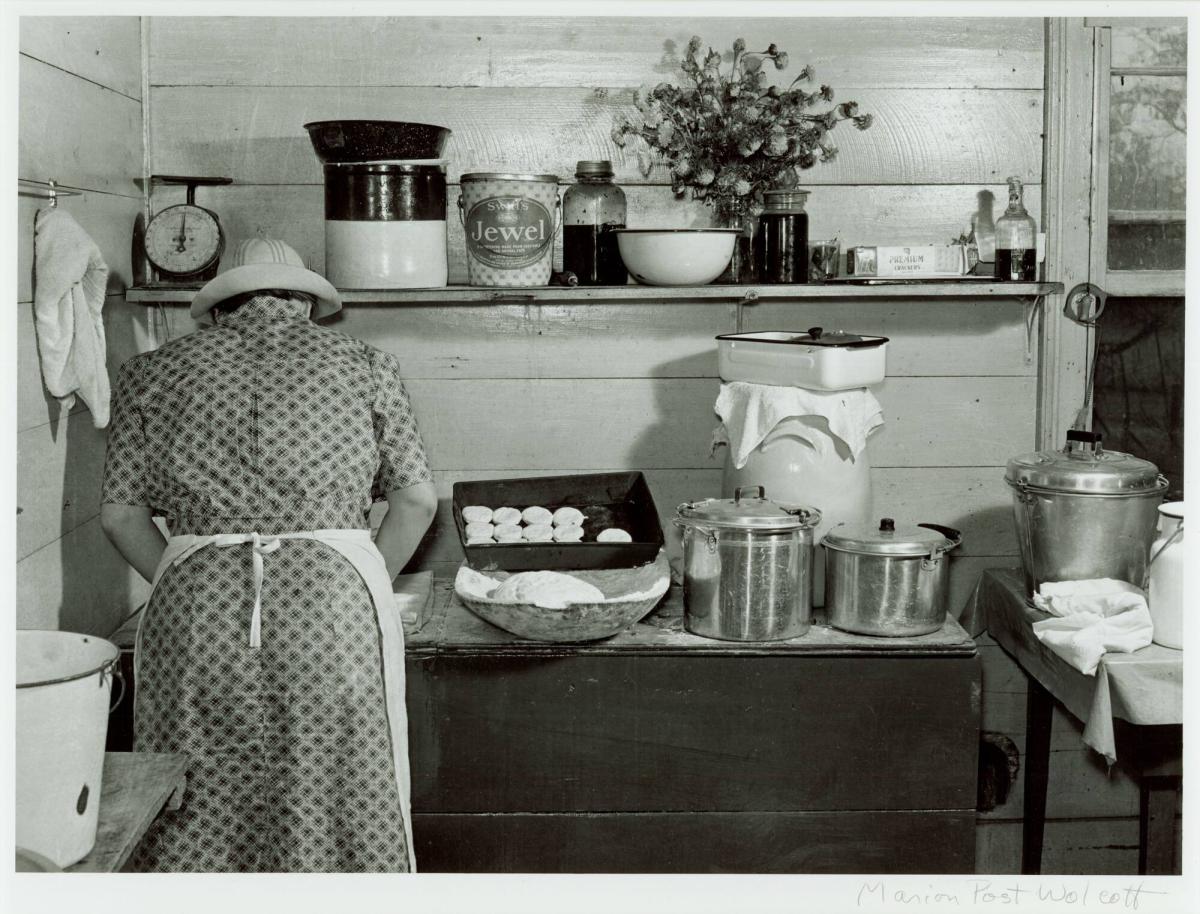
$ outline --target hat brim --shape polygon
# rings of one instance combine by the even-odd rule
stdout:
[[[328,280],[313,271],[288,264],[247,264],[221,272],[197,292],[191,303],[190,313],[193,318],[202,319],[220,302],[237,295],[258,290],[277,289],[309,293],[317,299],[311,316],[314,320],[336,312],[342,308],[340,293]]]

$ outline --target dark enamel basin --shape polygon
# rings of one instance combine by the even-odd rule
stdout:
[[[321,162],[361,162],[414,159],[435,159],[440,157],[451,132],[448,128],[422,123],[373,120],[331,120],[311,122],[304,125],[310,136],[315,151]]]

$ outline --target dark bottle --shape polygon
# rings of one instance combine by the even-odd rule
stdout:
[[[625,193],[613,181],[613,171],[610,161],[597,161],[578,161],[576,175],[577,183],[568,188],[563,197],[563,269],[577,275],[580,285],[625,285],[629,279],[619,252],[616,229],[625,227],[626,213]]]
[[[807,284],[809,279],[808,230],[808,216],[804,209],[808,192],[796,190],[769,190],[764,192],[764,208],[759,218],[755,256],[760,279],[765,283]]]
[[[1008,180],[1009,198],[1007,211],[995,222],[995,280],[1000,281],[1035,282],[1037,277],[1036,224],[1023,205],[1021,179],[1011,176]]]

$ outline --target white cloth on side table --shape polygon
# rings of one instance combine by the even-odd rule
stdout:
[[[1051,614],[1051,618],[1032,623],[1033,634],[1051,650],[1085,675],[1094,675],[1102,656],[1108,652],[1134,652],[1151,644],[1153,627],[1144,592],[1128,582],[1110,579],[1044,583],[1032,600],[1038,609]]]
[[[110,387],[106,363],[106,345],[102,314],[109,270],[97,245],[68,212],[46,207],[38,212],[35,222],[34,295],[35,321],[44,382],[50,393],[58,399],[64,411],[72,408],[77,393],[90,408],[96,428],[104,428],[109,423]]]
[[[830,433],[846,444],[853,459],[861,455],[871,431],[883,424],[882,408],[870,390],[865,388],[836,391],[819,391],[793,387],[766,385],[744,382],[727,382],[722,384],[714,409],[724,425],[716,434],[716,443],[726,439],[732,449],[734,465],[739,468],[744,466],[752,453],[779,423],[793,417],[819,417],[828,423]]]

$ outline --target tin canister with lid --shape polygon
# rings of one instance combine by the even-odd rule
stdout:
[[[469,284],[475,286],[527,287],[548,285],[549,281],[559,207],[558,177],[551,174],[489,173],[464,173],[460,179],[461,192],[458,204],[464,228]]]
[[[738,641],[769,641],[800,637],[811,625],[813,529],[820,521],[820,512],[810,507],[778,504],[767,499],[761,485],[738,488],[733,499],[708,499],[679,505],[674,523],[683,531],[685,626],[689,632],[714,639]]]
[[[949,568],[948,553],[962,543],[959,530],[931,523],[897,526],[893,518],[883,518],[876,524],[842,524],[830,529],[821,542],[826,547],[825,606],[829,623],[842,630],[862,634],[891,637],[923,635],[939,630],[944,624],[947,607]]]
[[[764,209],[759,218],[759,226],[756,239],[756,259],[762,281],[768,283],[806,284],[809,278],[808,233],[808,216],[804,209],[808,191],[792,190],[769,190],[764,192]]]
[[[445,164],[439,163],[383,162],[344,163],[325,163],[325,202],[326,276],[336,287],[349,289],[362,288],[382,289],[443,287],[448,283]]]
[[[1009,459],[1004,478],[1013,491],[1014,519],[1028,596],[1034,594],[1042,583],[1103,578],[1120,579],[1139,587],[1145,587],[1149,547],[1154,538],[1158,508],[1169,485],[1152,462],[1121,452],[1103,450],[1101,434],[1071,429],[1064,449],[1029,453]]]

